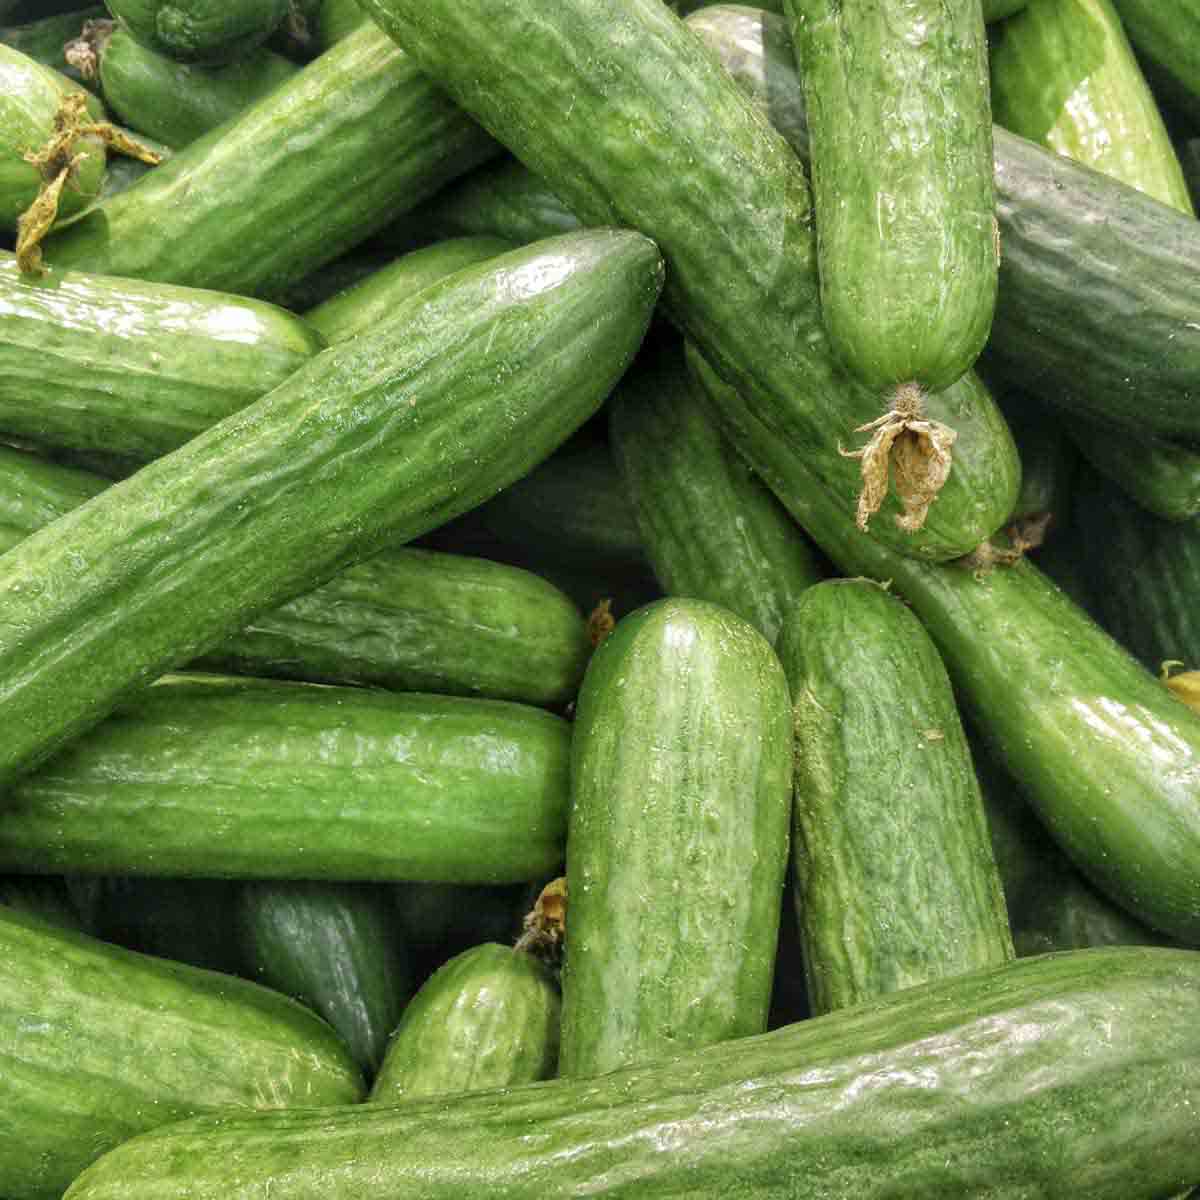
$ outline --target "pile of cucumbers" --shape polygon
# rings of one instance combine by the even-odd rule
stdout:
[[[766,8],[638,0],[0,0],[0,1200],[276,1200],[601,1197],[787,1200],[1183,1200],[1200,1182],[1200,714],[1200,276],[1200,0],[779,0]]]

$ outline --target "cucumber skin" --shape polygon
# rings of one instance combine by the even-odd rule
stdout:
[[[841,0],[787,0],[786,7],[806,100],[820,277],[821,311],[833,348],[846,368],[880,394],[912,380],[927,390],[943,390],[969,370],[987,339],[996,298],[997,268],[987,50],[980,0],[876,0],[869,4],[842,4]]]
[[[1190,945],[1200,945],[1200,794],[1200,718],[1190,712],[1028,562],[977,573],[956,564],[926,564],[896,554],[869,537],[859,536],[812,475],[767,479],[789,511],[842,572],[891,582],[925,625],[944,660],[958,696],[995,756],[1022,785],[1024,792],[1069,858],[1103,893],[1148,924]],[[689,347],[689,362],[708,394],[728,387]],[[726,394],[723,406],[737,402]]]
[[[53,269],[38,277],[20,273],[14,256],[0,252],[0,430],[53,449],[102,450],[145,462],[165,454],[282,384],[326,345],[323,338],[293,314],[259,301],[217,292]]]
[[[999,1186],[1023,1200],[1058,1200],[1083,1188],[1094,1200],[1150,1200],[1180,1190],[1200,1173],[1195,1127],[1200,1059],[1200,959],[1193,953],[1146,947],[1033,958],[919,988],[750,1039],[707,1048],[660,1065],[624,1070],[599,1079],[560,1080],[474,1096],[219,1120],[197,1119],[127,1143],[83,1174],[65,1200],[160,1200],[187,1187],[189,1200],[266,1200],[305,1200],[342,1190],[435,1200],[488,1195],[524,1200],[583,1195],[758,1200],[894,1200],[895,1196],[986,1196]]]
[[[33,454],[0,445],[0,555],[16,545],[37,529],[59,518],[105,489],[109,481],[90,472],[49,462]]]
[[[787,686],[770,644],[748,624],[721,607],[698,600],[665,599],[621,619],[593,656],[580,691],[573,730],[567,864],[570,910],[565,953],[560,1074],[593,1075],[766,1029],[788,846],[792,738]]]
[[[288,10],[288,0],[105,0],[110,12],[140,41],[155,52],[186,62],[195,62],[213,65],[230,62],[250,52],[269,37],[283,22]]]
[[[0,701],[6,713],[6,736],[0,752],[0,787],[106,715],[122,695],[220,643],[256,616],[390,544],[410,539],[466,511],[528,471],[596,410],[640,345],[662,282],[662,263],[651,241],[628,231],[596,231],[547,241],[457,273],[422,293],[376,330],[318,356],[266,397],[102,494],[0,557],[0,591],[7,619],[0,631]]]
[[[792,863],[810,1004],[818,1014],[940,978],[1002,964],[1013,957],[1012,936],[974,768],[944,666],[924,629],[899,600],[867,580],[830,580],[809,589],[788,616],[778,646],[793,699],[796,757]]]
[[[229,123],[200,138],[128,190],[106,200],[45,244],[46,260],[53,265],[270,298],[290,284],[337,257],[451,179],[499,151],[497,146],[419,73],[411,58],[373,27],[363,27]]]
[[[554,871],[562,860],[568,793],[569,728],[562,719],[541,709],[505,702],[215,677],[167,677],[3,794],[11,820],[0,833],[0,864],[20,871],[237,878],[496,883],[524,881]]]
[[[0,906],[0,957],[7,967],[0,985],[0,1021],[5,1052],[0,1057],[0,1189],[13,1200],[55,1200],[82,1169],[106,1150],[142,1131],[204,1111],[310,1104],[352,1104],[363,1095],[362,1077],[331,1029],[298,1004],[243,980],[129,952]]]
[[[1106,476],[1142,508],[1165,521],[1186,522],[1200,515],[1200,451],[1171,442],[1152,438],[1140,439],[1100,426],[1085,425],[1081,420],[1071,423],[1070,434],[1080,452],[1097,471]]]
[[[369,1097],[370,1102],[391,1105],[420,1097],[509,1087],[554,1077],[557,1060],[561,1004],[558,989],[549,970],[528,954],[494,943],[484,943],[448,960],[425,982],[405,1010]]]
[[[1200,12],[1193,0],[1114,0],[1114,5],[1130,40],[1139,53],[1171,86],[1171,100],[1185,103],[1188,115],[1194,119],[1200,112]]]
[[[639,372],[628,374],[609,403],[612,447],[635,508],[644,545],[665,595],[692,597],[720,604],[746,620],[774,644],[784,620],[804,591],[822,577],[815,555],[791,517],[719,433],[687,373],[680,347],[671,347]]]
[[[861,485],[859,466],[838,449],[855,441],[854,429],[880,416],[880,396],[840,372],[824,332],[819,304],[815,238],[808,184],[793,152],[703,46],[659,0],[552,0],[431,4],[422,0],[363,0],[363,9],[414,56],[426,71],[557,192],[586,224],[613,222],[641,230],[658,243],[668,264],[664,310],[742,392],[786,457],[807,461],[852,513]],[[965,554],[1004,522],[1016,489],[1014,455],[987,396],[975,390],[953,401],[956,464],[923,529],[909,534],[894,525],[902,506],[890,495],[877,519],[876,535],[903,552],[942,561]],[[531,55],[543,65],[536,74],[517,67]]]

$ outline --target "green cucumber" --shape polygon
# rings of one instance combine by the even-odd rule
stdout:
[[[49,462],[31,453],[0,445],[0,555],[36,531],[90,499],[109,486],[109,481],[89,472]]]
[[[367,278],[393,261],[394,256],[388,252],[368,249],[358,249],[349,252],[282,289],[274,298],[274,302],[292,311],[302,314]]]
[[[0,1190],[13,1200],[54,1200],[91,1161],[122,1141],[156,1126],[205,1111],[315,1104],[351,1104],[363,1095],[359,1071],[330,1029],[298,1004],[245,981],[129,952],[0,906],[0,1032],[0,1132]]]
[[[879,396],[840,372],[822,327],[809,187],[795,155],[702,43],[658,0],[535,0],[499,10],[485,0],[362,0],[364,10],[413,55],[426,72],[548,183],[586,223],[618,222],[640,230],[658,242],[668,266],[664,300],[669,317],[704,347],[724,375],[753,400],[757,416],[786,457],[810,464],[852,512],[862,483],[859,465],[841,452],[859,428],[879,417]],[[986,392],[969,386],[930,414],[957,429],[954,465],[924,528],[913,531],[895,525],[903,506],[890,496],[878,521],[878,536],[905,552],[940,561],[966,553],[1000,525],[1011,507],[1016,481],[1013,448]],[[537,73],[523,67],[532,55],[540,63]]]
[[[998,125],[1119,180],[1190,215],[1194,215],[1182,171],[1161,117],[1110,0],[1030,0],[1024,9],[1001,25],[990,50],[993,112]]]
[[[357,4],[357,0],[321,0],[316,28],[316,45],[322,53],[362,26],[368,23],[369,19]]]
[[[594,1075],[766,1029],[787,852],[792,736],[786,680],[767,640],[730,611],[704,601],[672,598],[656,602],[623,619],[594,653],[580,692],[572,741],[571,794],[566,870],[570,906],[564,974],[560,1070],[563,1075]]]
[[[787,0],[786,8],[806,99],[820,276],[821,310],[833,348],[847,368],[879,394],[916,383],[924,390],[944,390],[970,369],[987,339],[996,294],[998,253],[994,209],[986,40],[979,0],[942,0],[933,4],[899,0],[844,4],[839,0]]]
[[[663,264],[652,242],[630,231],[596,230],[545,241],[456,273],[421,293],[376,329],[319,355],[264,398],[98,496],[0,557],[0,591],[6,611],[0,630],[0,700],[5,712],[5,736],[0,752],[0,788],[101,719],[123,695],[215,646],[255,617],[383,548],[417,536],[472,508],[532,468],[592,414],[627,366],[644,334],[662,282]]]
[[[802,592],[822,577],[814,554],[798,527],[717,430],[685,369],[680,347],[673,346],[658,354],[648,366],[625,377],[610,408],[613,447],[635,509],[643,541],[665,595],[694,597],[723,605],[753,625],[772,643]]]
[[[1154,75],[1154,82],[1164,84],[1171,100],[1181,105],[1193,120],[1200,115],[1200,4],[1195,0],[1114,0],[1114,5],[1131,42]]]
[[[85,79],[79,69],[68,63],[64,56],[64,47],[70,41],[79,36],[86,22],[104,17],[107,11],[102,5],[60,14],[46,16],[24,25],[0,27],[0,42],[63,74],[75,83],[93,90],[97,90],[96,82]]]
[[[542,709],[506,702],[207,676],[165,677],[40,768],[4,791],[6,818],[0,834],[0,870],[255,879],[406,880],[483,883],[523,881],[556,869],[562,858],[566,819],[569,725]]]
[[[45,244],[46,260],[58,266],[268,297],[338,256],[457,175],[498,152],[496,144],[431,85],[409,57],[374,27],[363,27],[228,123],[199,139],[132,188],[106,200]]]
[[[447,240],[410,253],[335,295],[305,313],[305,320],[331,345],[371,328],[389,315],[396,304],[407,299],[438,280],[464,267],[485,261],[514,248],[512,243],[497,238],[482,237]]]
[[[891,581],[933,636],[961,700],[996,757],[1015,778],[1051,833],[1076,865],[1102,892],[1146,923],[1189,944],[1200,944],[1200,811],[1200,719],[1179,702],[1027,561],[993,568],[928,564],[897,554],[870,537],[860,537],[813,475],[767,476],[767,482],[818,545],[844,573]],[[688,358],[709,393],[722,389],[721,409],[734,410],[738,399],[697,353]]]
[[[983,0],[982,7],[985,21],[991,23],[1002,20],[1021,10],[1027,4],[1029,0]]]
[[[238,115],[254,103],[294,78],[300,68],[289,60],[263,47],[224,67],[207,68],[166,58],[138,42],[126,28],[105,22],[91,34],[105,101],[128,125],[178,150]]]
[[[13,255],[0,253],[0,430],[49,448],[100,450],[143,461],[163,455],[279,386],[324,347],[324,339],[293,314],[259,301],[204,290],[52,269],[41,275],[22,274]]]
[[[1052,528],[1064,527],[1069,517],[1070,483],[1077,457],[1060,420],[1044,406],[1011,390],[1000,394],[1000,404],[1017,446],[1021,464],[1021,489],[1010,520],[1036,517],[1049,514]]]
[[[184,1194],[195,1200],[303,1200],[337,1191],[436,1200],[488,1195],[523,1200],[591,1196],[759,1200],[895,1200],[899,1197],[1003,1195],[1040,1200],[1085,1194],[1093,1200],[1156,1200],[1188,1186],[1200,1173],[1194,1114],[1200,1102],[1200,955],[1144,946],[1040,957],[915,988],[865,1005],[599,1079],[565,1079],[472,1096],[187,1122],[131,1141],[91,1168],[73,1184],[65,1200],[152,1200]]]
[[[526,952],[489,942],[453,957],[428,979],[405,1009],[370,1095],[371,1102],[393,1104],[425,1096],[500,1088],[551,1078],[556,1071],[561,1003],[551,971]]]
[[[288,12],[288,0],[106,0],[109,11],[142,43],[156,52],[181,61],[214,64],[226,63],[247,54],[267,39],[283,22]]]
[[[793,835],[794,895],[802,935],[809,1000],[818,1015],[929,981],[1004,963],[1013,956],[1012,938],[976,776],[945,668],[917,618],[896,598],[868,580],[830,580],[810,588],[787,616],[778,644],[791,691],[796,742]]]
[[[1200,451],[1160,439],[1131,437],[1124,432],[1073,420],[1070,434],[1082,454],[1094,468],[1117,485],[1142,508],[1160,518],[1170,521],[1188,521],[1200,515]]]
[[[387,1041],[398,1021],[412,987],[404,944],[398,939],[391,897],[380,885],[287,881],[262,881],[243,884],[238,901],[238,931],[244,959],[250,977],[306,1004],[330,1023],[368,1077],[379,1068]]]

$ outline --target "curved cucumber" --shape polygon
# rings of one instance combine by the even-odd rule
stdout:
[[[844,4],[839,0],[787,0],[786,6],[806,100],[820,272],[821,310],[833,347],[846,367],[878,393],[913,382],[928,390],[944,390],[970,369],[987,338],[996,297],[998,248],[995,224],[986,40],[979,0],[940,0],[936,4],[897,0]]]
[[[503,702],[213,677],[167,677],[5,793],[7,820],[0,835],[0,869],[243,879],[420,880],[472,883],[523,881],[554,870],[561,860],[566,818],[569,727],[561,718],[534,707]]]
[[[768,642],[747,623],[719,606],[696,600],[665,599],[625,617],[594,653],[580,693],[572,740],[572,795],[566,856],[570,908],[563,982],[562,1075],[593,1075],[762,1031],[767,1019],[787,852],[792,735],[786,681]]]
[[[456,955],[429,978],[409,1003],[391,1041],[369,1099],[382,1104],[393,1104],[424,1096],[503,1088],[553,1077],[557,1060],[560,1017],[559,991],[549,970],[528,954],[490,942]]]
[[[106,0],[110,12],[141,42],[156,52],[185,62],[224,63],[247,54],[264,41],[283,23],[288,11],[288,0]]]
[[[246,981],[129,952],[0,906],[0,1030],[3,1034],[0,1060],[0,1190],[14,1200],[53,1200],[93,1160],[122,1141],[156,1126],[204,1111],[314,1104],[352,1104],[363,1095],[359,1072],[330,1028],[296,1003]]]
[[[189,1200],[230,1200],[235,1179],[243,1195],[302,1200],[336,1191],[459,1200],[467,1193],[527,1200],[595,1195],[760,1200],[893,1200],[898,1195],[986,1196],[998,1183],[1025,1200],[1062,1200],[1085,1182],[1091,1200],[1153,1200],[1187,1187],[1200,1173],[1194,1114],[1200,1102],[1200,955],[1173,949],[1123,948],[1029,959],[916,988],[862,1006],[598,1079],[566,1079],[456,1099],[193,1121],[127,1143],[89,1170],[71,1188],[65,1200],[158,1200],[186,1188]]]
[[[918,619],[896,598],[867,580],[832,580],[809,589],[788,616],[778,646],[792,694],[796,755],[793,855],[796,906],[802,935],[809,998],[815,1014],[846,1007],[907,987],[1003,963],[1013,956],[1012,938],[976,776],[945,668]]]

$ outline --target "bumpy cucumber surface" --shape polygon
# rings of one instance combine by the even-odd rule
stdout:
[[[912,989],[870,1004],[598,1079],[562,1080],[468,1097],[187,1122],[132,1141],[97,1163],[72,1186],[67,1200],[152,1200],[188,1189],[189,1200],[266,1200],[301,1200],[343,1189],[437,1200],[487,1194],[522,1200],[592,1194],[762,1200],[892,1200],[899,1195],[985,1196],[1001,1187],[1024,1200],[1059,1200],[1083,1187],[1093,1200],[1154,1200],[1187,1186],[1200,1172],[1194,1113],[1200,1102],[1200,955],[1181,951],[1125,948],[1041,957]]]
[[[352,1104],[363,1095],[357,1068],[330,1028],[300,1005],[246,981],[129,952],[0,906],[0,1028],[3,1032],[0,1079],[0,1186],[12,1200],[54,1200],[86,1165],[118,1143],[158,1125],[203,1111],[313,1104]]]
[[[624,618],[594,654],[580,692],[572,740],[572,794],[567,854],[570,913],[567,934],[560,1072],[564,1075],[591,1075],[764,1030],[770,996],[787,848],[792,738],[786,679],[769,643],[749,624],[717,605],[697,600],[664,599]]]
[[[138,40],[157,52],[185,62],[225,63],[248,53],[268,38],[285,19],[289,0],[110,0],[108,10],[125,25]]]
[[[1,785],[106,715],[122,695],[220,643],[258,614],[317,585],[389,543],[411,539],[469,509],[527,472],[595,411],[633,356],[646,330],[662,281],[662,262],[652,242],[630,231],[599,230],[544,242],[459,272],[426,290],[373,331],[320,355],[264,398],[97,497],[0,557],[0,588],[7,618],[0,630],[0,701],[5,709],[6,734],[0,754]]]
[[[481,883],[521,881],[555,869],[563,857],[568,783],[569,726],[560,718],[537,708],[505,702],[215,677],[166,677],[4,794],[12,818],[0,834],[0,862],[18,870],[240,878],[405,880]]]

